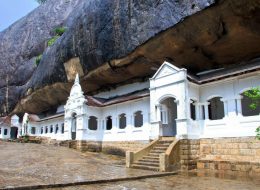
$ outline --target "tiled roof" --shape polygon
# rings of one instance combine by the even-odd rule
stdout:
[[[145,97],[151,96],[150,95],[149,89],[144,89],[142,90],[136,91],[131,93],[119,96],[117,96],[107,99],[90,96],[86,96],[87,104],[88,106],[99,107],[103,107],[111,105],[125,102],[138,99]]]

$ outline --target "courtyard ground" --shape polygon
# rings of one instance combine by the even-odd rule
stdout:
[[[125,168],[125,158],[109,155],[97,153],[92,153],[88,152],[82,153],[78,151],[64,147],[50,145],[38,144],[15,143],[3,142],[0,141],[0,188],[14,186],[22,186],[46,184],[66,183],[93,180],[109,179],[151,174],[150,171],[131,169]]]
[[[142,170],[130,169],[125,168],[125,158],[98,153],[82,153],[75,150],[57,146],[40,144],[28,144],[0,142],[0,188],[23,186],[51,184],[64,183],[110,179],[139,176],[153,174],[161,174],[158,172],[154,172]],[[73,190],[89,189],[98,190],[142,190],[144,189],[151,190],[162,189],[160,190],[177,189],[187,190],[192,189],[194,190],[199,189],[211,190],[220,189],[241,189],[239,190],[248,189],[252,190],[260,188],[260,178],[234,178],[198,177],[198,173],[181,174],[162,177],[157,177],[144,179],[123,181],[119,182],[110,182],[93,185],[86,185],[62,188],[54,188],[51,190],[60,190],[58,189]]]

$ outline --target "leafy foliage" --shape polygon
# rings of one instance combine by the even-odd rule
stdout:
[[[63,35],[63,34],[66,30],[66,28],[64,27],[57,27],[59,28],[55,28],[54,31],[57,36],[59,36]]]
[[[260,125],[256,130],[256,137],[259,141],[260,139]]]
[[[53,37],[49,40],[48,41],[48,47],[53,45],[60,36],[57,36],[57,35]]]
[[[39,54],[35,60],[35,65],[38,66],[42,58],[42,54],[40,54],[40,56]]]
[[[257,109],[260,105],[260,87],[256,87],[254,88],[253,88],[245,92],[244,91],[244,95],[251,99],[252,103],[248,106],[253,110]],[[260,139],[260,125],[256,130],[256,137],[259,141]]]
[[[49,39],[48,43],[48,47],[53,45],[60,36],[62,36],[62,35],[66,30],[66,28],[64,27],[59,27],[54,29],[55,36],[50,39]]]
[[[252,103],[249,105],[252,110],[255,110],[259,105],[260,107],[260,87],[257,87],[253,88],[244,92],[244,95],[251,99]]]

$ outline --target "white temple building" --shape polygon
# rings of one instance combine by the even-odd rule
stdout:
[[[42,117],[41,115],[25,114],[22,124],[19,123],[19,119],[16,115],[9,119],[2,119],[0,122],[0,138],[4,139],[13,138],[28,134],[32,136],[48,137],[52,139],[61,140],[79,140],[104,142],[105,141],[148,141],[163,136],[175,137],[179,139],[193,139],[227,137],[248,137],[256,135],[255,130],[260,124],[260,109],[252,110],[249,108],[250,100],[242,93],[252,88],[260,86],[260,67],[259,63],[248,64],[237,68],[211,71],[200,73],[196,76],[188,74],[187,70],[178,68],[165,61],[150,80],[143,82],[134,83],[118,87],[109,91],[102,92],[93,96],[85,96],[81,88],[79,76],[77,75],[66,104],[59,106],[55,114]]]

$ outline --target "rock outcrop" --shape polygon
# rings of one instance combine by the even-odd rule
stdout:
[[[50,34],[42,35],[34,39],[35,45],[31,47],[28,38],[23,37],[23,43],[13,43],[20,40],[17,34],[18,29],[10,31],[16,24],[22,28],[19,24],[25,20],[32,20],[35,25],[38,21],[33,13],[19,21],[9,29],[0,34],[1,47],[0,55],[5,54],[5,59],[1,60],[0,66],[4,65],[9,68],[1,69],[0,98],[1,112],[7,114],[15,108],[13,112],[41,112],[66,101],[72,81],[77,71],[81,76],[81,82],[84,92],[91,93],[101,89],[109,88],[136,80],[143,80],[152,75],[164,60],[174,61],[177,66],[188,68],[193,73],[208,69],[225,67],[258,57],[260,53],[260,19],[260,4],[259,0],[244,1],[240,0],[213,1],[207,0],[152,0],[142,1],[128,0],[124,1],[116,0],[98,0],[78,1],[72,4],[73,0],[65,2],[70,4],[68,9],[73,10],[70,14],[62,15],[63,21],[56,17],[56,23],[49,27],[49,32],[55,26],[64,24],[68,29],[51,47],[44,49],[46,40]],[[34,68],[32,62],[40,51],[44,51],[43,57],[38,67]],[[45,6],[56,6],[55,1],[50,0]],[[3,40],[7,36],[12,39],[12,43]],[[41,7],[34,13],[43,14]],[[3,47],[7,47],[6,43],[10,46],[4,52]],[[32,35],[37,31],[31,30]],[[49,25],[48,21],[42,24]],[[13,52],[8,56],[8,52]],[[44,12],[49,15],[48,11]]]

